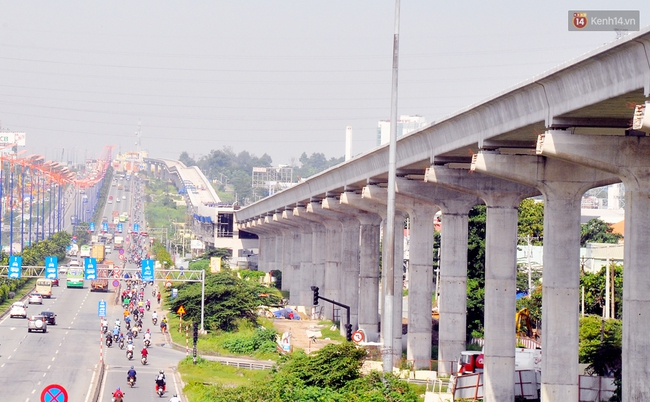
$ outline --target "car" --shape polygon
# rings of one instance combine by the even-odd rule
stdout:
[[[120,203],[121,201],[120,197],[119,199],[118,197],[116,200],[117,203]]]
[[[12,305],[10,312],[10,318],[17,317],[27,318],[26,312],[26,310],[28,307],[22,302],[14,302]]]
[[[56,325],[56,316],[57,316],[54,312],[48,311],[43,311],[39,314],[45,317],[48,324],[51,325]]]
[[[35,316],[30,316],[28,319],[28,332],[37,331],[42,331],[43,333],[47,332],[47,319],[45,316],[41,315],[33,315]]]
[[[124,194],[122,197],[122,200],[126,200],[126,196]]]
[[[28,298],[28,303],[31,304],[42,304],[43,300],[42,295],[34,292],[35,293],[31,293]]]
[[[51,279],[52,285],[53,286],[58,286],[56,287],[60,286],[59,281],[59,279],[57,278],[53,279]]]
[[[59,274],[66,274],[68,269],[68,267],[64,265],[60,265],[62,266],[59,266]]]

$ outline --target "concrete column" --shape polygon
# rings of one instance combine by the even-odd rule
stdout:
[[[433,236],[434,232],[433,219],[439,209],[435,204],[410,197],[402,193],[396,193],[396,207],[408,213],[410,220],[410,228],[408,318],[407,359],[413,363],[413,367],[417,369],[429,369],[431,360],[432,321],[431,317],[432,307],[433,279]],[[383,204],[387,203],[387,190],[375,185],[365,186],[362,195],[363,199],[373,199]]]
[[[425,181],[435,183],[450,189],[474,195],[483,199],[487,205],[485,259],[485,303],[484,326],[485,330],[484,391],[484,402],[510,401],[515,399],[514,387],[516,332],[514,317],[516,313],[516,252],[518,225],[518,207],[522,200],[540,193],[536,188],[476,173],[471,174],[466,170],[452,169],[442,166],[431,166],[425,176]]]
[[[357,240],[358,250],[356,254],[352,248],[349,254],[351,265],[358,264],[358,268],[354,267],[350,270],[358,270],[358,278],[344,286],[353,293],[352,297],[356,298],[358,305],[358,328],[363,330],[366,335],[366,340],[370,342],[377,342],[379,338],[379,287],[380,227],[381,219],[379,215],[343,204],[332,198],[325,198],[322,203],[323,208],[352,216],[359,221],[359,228]],[[352,287],[358,287],[355,292]],[[350,302],[351,307],[354,302]]]
[[[576,135],[558,131],[549,131],[539,137],[537,149],[538,154],[577,163],[614,174],[623,181],[625,188],[625,226],[624,249],[623,334],[622,363],[622,395],[624,401],[641,401],[650,400],[650,385],[647,380],[650,375],[650,369],[647,363],[650,357],[650,278],[648,271],[650,264],[650,250],[647,246],[647,240],[650,236],[650,165],[649,161],[650,149],[650,137],[590,136]]]
[[[272,260],[271,253],[275,251],[271,249],[270,244],[270,238],[276,234],[270,232],[268,228],[263,227],[263,218],[259,218],[251,221],[251,229],[254,233],[258,234],[259,239],[258,256],[258,270],[268,272],[269,266]]]
[[[297,216],[312,222],[314,230],[314,266],[317,273],[322,272],[322,280],[320,274],[318,278],[322,286],[319,286],[321,295],[327,298],[338,301],[340,286],[341,233],[342,228],[340,222],[335,221],[333,222],[322,215],[315,214],[313,204],[321,202],[311,201],[307,206],[299,211]],[[334,307],[340,308],[328,302],[321,301],[317,310],[322,311],[326,319],[332,320]]]
[[[544,245],[542,343],[544,350],[544,357],[542,361],[542,380],[541,393],[542,401],[563,401],[578,400],[578,349],[579,285],[580,207],[582,194],[590,188],[605,184],[612,179],[610,175],[591,169],[557,160],[534,156],[504,155],[482,152],[475,156],[471,169],[538,188],[544,196],[545,205],[544,226]]]
[[[269,229],[273,233],[272,240],[270,246],[273,247],[272,256],[273,258],[269,267],[269,272],[277,270],[281,270],[283,265],[283,241],[284,237],[282,231],[275,226],[271,224],[273,221],[273,214],[269,214],[264,217],[264,227]]]
[[[299,252],[300,258],[301,282],[299,286],[300,296],[300,305],[305,306],[313,306],[313,293],[310,286],[318,286],[316,277],[313,266],[313,229],[311,223],[294,215],[294,210],[285,210],[282,215],[283,221],[285,220],[301,228],[301,242]]]
[[[291,224],[291,222],[283,219],[281,213],[276,212],[273,216],[273,223],[282,228],[285,238],[283,252],[286,270],[287,270],[287,281],[283,273],[283,288],[285,288],[285,281],[290,294],[290,304],[295,305],[301,305],[300,292],[302,281],[302,272],[300,269],[301,258],[302,258],[300,250],[301,244],[301,234],[302,228],[298,225]]]
[[[300,205],[293,209],[293,216],[298,219],[303,219],[311,228],[311,237],[312,243],[311,260],[313,276],[309,289],[312,295],[311,299],[313,304],[313,293],[310,289],[311,286],[316,286],[324,291],[325,287],[325,270],[326,230],[321,218],[313,214],[308,214],[305,206]],[[318,308],[319,312],[322,309]]]
[[[405,213],[401,211],[396,211],[395,216],[395,245],[394,266],[395,268],[393,278],[387,278],[382,275],[382,283],[386,283],[387,280],[394,280],[395,289],[403,289],[403,268],[404,221],[406,217]],[[393,325],[393,340],[383,340],[384,345],[390,344],[389,349],[384,353],[394,353],[395,357],[394,361],[397,365],[401,359],[401,351],[403,350],[402,339],[402,297],[394,297],[393,310],[395,314],[393,322],[391,324],[384,322],[382,315],[382,325]],[[353,206],[376,214],[382,216],[383,224],[383,231],[386,227],[386,210],[385,206],[373,201],[363,199],[360,195],[350,192],[346,192],[341,195],[341,203]],[[382,314],[384,310],[383,307],[384,298],[382,293],[379,302]],[[386,258],[384,252],[381,258]],[[382,336],[383,338],[383,331],[381,331]]]
[[[295,272],[292,266],[292,251],[295,233],[295,228],[281,223],[276,220],[277,212],[266,217],[265,221],[265,225],[273,229],[279,234],[276,243],[276,263],[273,269],[282,271],[282,284],[281,289],[284,291],[289,291],[291,296],[290,284],[295,281],[295,278],[299,275],[299,271]]]
[[[466,315],[467,293],[467,254],[468,232],[468,213],[473,206],[481,203],[481,200],[477,197],[429,184],[401,178],[396,178],[397,193],[405,193],[411,196],[432,202],[439,206],[442,211],[443,228],[441,232],[440,274],[439,325],[439,347],[438,351],[439,371],[441,375],[454,374],[453,369],[460,353],[466,349]]]

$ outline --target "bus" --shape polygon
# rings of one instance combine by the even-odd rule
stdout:
[[[67,276],[66,280],[67,288],[84,288],[84,269],[81,267],[71,267],[67,270]]]
[[[52,282],[50,279],[44,278],[38,278],[36,282],[36,285],[35,292],[40,294],[44,298],[51,298],[52,294]]]

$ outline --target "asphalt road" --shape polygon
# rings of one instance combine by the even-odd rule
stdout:
[[[52,311],[56,313],[57,325],[48,327],[48,333],[27,332],[27,320],[20,318],[6,318],[0,321],[0,384],[3,384],[0,398],[4,401],[40,401],[40,395],[44,388],[52,383],[62,385],[67,391],[72,401],[86,401],[91,383],[98,381],[93,376],[94,369],[99,361],[99,322],[97,318],[97,309],[98,301],[106,298],[107,294],[90,293],[88,289],[67,289],[62,281],[63,287],[54,287],[52,299],[44,299],[43,305],[29,305],[28,314],[36,314],[42,311]]]

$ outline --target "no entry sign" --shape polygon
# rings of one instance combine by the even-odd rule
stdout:
[[[64,387],[60,385],[56,384],[51,384],[44,388],[41,394],[41,402],[68,402],[68,394]]]

